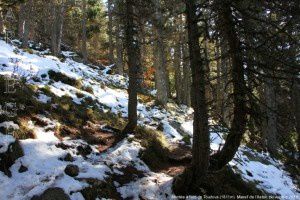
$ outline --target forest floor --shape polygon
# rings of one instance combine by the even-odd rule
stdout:
[[[190,159],[190,149],[192,141],[192,109],[187,107],[169,103],[166,108],[155,105],[153,95],[139,95],[138,112],[138,122],[140,126],[136,134],[125,137],[119,132],[126,122],[128,94],[126,89],[128,84],[127,78],[113,73],[113,66],[102,66],[86,65],[76,61],[76,54],[71,52],[62,52],[64,58],[59,58],[49,55],[49,50],[20,49],[17,47],[18,41],[14,41],[15,46],[0,40],[0,74],[2,78],[14,76],[22,79],[22,86],[17,89],[12,99],[4,99],[10,97],[1,96],[1,103],[8,102],[13,99],[18,107],[17,116],[13,116],[0,123],[0,155],[8,151],[10,145],[19,139],[24,155],[20,157],[11,165],[6,173],[0,171],[0,199],[38,199],[44,197],[49,191],[62,195],[60,199],[69,198],[74,200],[103,198],[124,199],[176,199],[171,189],[173,177],[182,172]],[[300,198],[300,192],[291,176],[280,161],[272,158],[266,153],[258,152],[242,144],[234,159],[230,163],[231,168],[246,181],[269,194],[277,195],[282,199],[295,199]],[[225,135],[215,133],[211,128],[211,151],[217,151],[224,142]],[[218,126],[210,121],[211,127]],[[154,94],[155,90],[148,92]]]

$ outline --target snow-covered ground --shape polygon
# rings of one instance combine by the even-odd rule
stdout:
[[[114,183],[122,198],[131,197],[139,200],[139,196],[145,199],[171,199],[173,195],[171,190],[172,176],[152,172],[138,156],[143,147],[137,142],[131,142],[126,138],[115,147],[100,155],[96,148],[92,148],[92,153],[85,158],[77,154],[76,147],[87,144],[83,141],[64,138],[63,144],[75,147],[66,149],[58,148],[57,145],[60,141],[55,137],[51,127],[55,126],[57,122],[48,120],[43,116],[39,116],[49,121],[48,127],[41,128],[29,123],[38,138],[22,140],[21,144],[25,155],[17,160],[11,168],[12,175],[11,179],[0,172],[0,198],[11,199],[29,199],[36,194],[40,194],[49,187],[62,187],[67,194],[71,194],[71,199],[84,199],[79,191],[88,185],[63,173],[68,162],[61,159],[69,153],[75,160],[71,163],[79,166],[79,174],[76,178],[96,178],[103,181],[107,176],[114,174],[123,174],[122,169],[131,166],[144,173],[143,177],[136,177],[134,181],[121,185],[117,182]],[[117,75],[111,75],[107,74],[109,67],[102,71],[74,61],[68,57],[63,63],[57,58],[34,51],[34,54],[25,52],[0,40],[0,75],[16,75],[26,77],[28,83],[36,85],[40,88],[48,86],[53,93],[60,97],[66,95],[70,96],[76,104],[83,104],[83,98],[78,98],[76,93],[81,92],[85,97],[89,97],[108,107],[114,113],[127,118],[127,103],[128,97],[126,89],[117,89],[109,85],[127,87],[127,78]],[[242,145],[231,164],[237,173],[240,173],[245,180],[256,182],[259,187],[275,195],[280,195],[283,199],[300,198],[300,193],[293,183],[288,173],[284,171],[282,164],[278,161],[270,159],[268,155],[256,152]],[[192,113],[191,109],[184,106],[173,105],[171,110],[161,109],[150,102],[146,104],[138,103],[139,124],[156,129],[159,125],[163,125],[164,132],[170,143],[182,142],[183,135],[172,126],[172,122],[179,122],[182,131],[192,136],[192,122],[189,118]],[[49,82],[48,70],[59,72],[75,79],[81,80],[84,87],[90,87],[94,90],[92,94],[61,82]],[[211,132],[211,150],[218,150],[224,141],[220,135]],[[51,102],[51,98],[42,93],[36,97],[43,103]],[[0,133],[0,143],[8,144],[13,139]],[[21,165],[28,167],[28,171],[21,173],[17,172]],[[70,52],[63,52],[65,56],[74,55]],[[5,146],[0,148],[4,150]]]

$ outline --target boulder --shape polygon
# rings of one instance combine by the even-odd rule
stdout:
[[[9,169],[15,162],[15,160],[16,160],[24,155],[23,152],[22,148],[20,145],[19,141],[14,138],[13,136],[9,135],[3,135],[1,132],[0,135],[0,171],[5,172],[3,173],[9,177],[11,177],[11,173]]]
[[[85,157],[90,154],[92,153],[92,148],[88,145],[81,145],[77,147],[77,154],[82,156]]]
[[[65,193],[63,189],[56,187],[54,188],[50,188],[44,191],[44,193],[39,196],[35,196],[30,199],[32,200],[70,200],[70,197]]]
[[[23,173],[29,170],[28,169],[26,166],[22,165],[21,165],[18,171],[19,173]]]
[[[74,160],[74,159],[70,153],[67,153],[63,160],[69,162],[73,162]]]
[[[77,176],[79,173],[79,167],[76,165],[71,164],[67,165],[65,169],[65,173],[70,176],[73,177]]]

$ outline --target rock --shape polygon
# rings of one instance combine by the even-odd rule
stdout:
[[[95,179],[90,178],[89,179],[85,179],[81,180],[84,181],[88,183],[89,185],[89,187],[85,187],[81,192],[84,198],[87,199],[123,199],[119,196],[121,195],[118,193],[113,181],[110,179],[103,181]]]
[[[55,145],[57,148],[62,148],[60,149],[66,150],[74,147],[71,146],[66,144],[65,144],[61,142],[62,143],[59,143]]]
[[[18,171],[20,173],[22,173],[28,171],[28,168],[26,166],[22,165],[21,165]]]
[[[92,148],[88,145],[82,145],[77,147],[78,154],[84,157],[85,157],[91,153],[92,152]]]
[[[9,144],[5,152],[0,151],[0,171],[5,172],[3,173],[9,177],[11,177],[11,173],[9,169],[14,163],[15,161],[16,160],[24,155],[23,152],[22,148],[20,145],[18,140],[15,140],[15,141]],[[3,146],[0,148],[3,149]]]
[[[106,74],[111,75],[112,74],[112,70],[110,69],[108,70],[107,70]]]
[[[251,177],[253,177],[253,175],[250,171],[246,170],[247,175]]]
[[[74,177],[78,175],[79,173],[79,167],[76,165],[71,164],[67,165],[64,171],[66,174],[72,177]]]
[[[161,123],[157,126],[157,130],[160,131],[164,131],[164,125],[165,124]]]
[[[65,193],[63,189],[56,187],[54,188],[50,188],[46,190],[45,190],[43,194],[39,196],[35,196],[30,199],[33,200],[70,200],[70,197]]]
[[[72,162],[74,161],[74,159],[70,153],[67,153],[67,154],[64,158],[63,160],[65,161]]]

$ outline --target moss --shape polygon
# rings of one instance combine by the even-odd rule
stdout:
[[[63,83],[70,85],[79,89],[83,88],[82,87],[82,83],[81,80],[72,78],[60,72],[52,71],[54,70],[49,70],[48,72],[49,78],[57,82],[61,81]]]
[[[24,116],[29,115],[36,112],[43,111],[45,105],[38,101],[35,96],[37,88],[31,85],[25,84],[25,81],[21,79],[15,80],[9,83],[12,87],[10,89],[11,92],[7,92],[7,87],[6,87],[8,83],[6,78],[0,75],[0,92],[5,95],[0,95],[0,100],[2,108],[7,111],[0,114],[0,119],[4,121],[16,121],[20,117]]]
[[[185,143],[185,144],[190,145],[191,145],[191,136],[187,134],[183,135],[182,141],[186,142]]]
[[[40,89],[45,95],[49,96],[53,96],[53,92],[52,94],[50,86],[46,85],[46,86]]]
[[[29,53],[29,54],[33,54],[35,52],[33,50],[29,48],[25,48],[24,50],[23,48],[23,51]]]
[[[135,138],[139,139],[141,144],[145,149],[141,154],[141,159],[151,168],[159,168],[160,163],[165,161],[168,159],[167,154],[169,151],[169,146],[167,141],[162,132],[147,129],[143,127],[139,127],[136,129]]]

